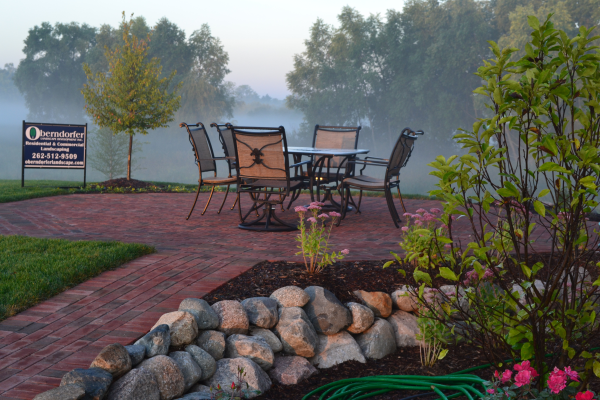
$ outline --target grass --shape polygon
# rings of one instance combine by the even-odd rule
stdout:
[[[144,245],[115,242],[85,241],[70,241],[59,239],[44,239],[21,236],[0,236],[0,321],[97,275],[104,271],[112,269],[141,256],[155,252],[155,248]]]
[[[26,186],[22,189],[20,180],[0,180],[0,203],[19,201],[36,198],[77,193],[137,193],[160,192],[187,193],[194,193],[197,189],[197,184],[187,184],[168,182],[151,181],[149,182],[157,186],[156,190],[150,189],[136,189],[134,190],[119,188],[110,189],[98,187],[96,182],[89,183],[85,189],[81,187],[81,182],[47,180],[29,180],[25,182]],[[436,198],[431,196],[416,194],[402,194],[404,199],[436,200]],[[363,196],[370,197],[384,197],[383,192],[363,192]],[[210,186],[205,185],[201,189],[202,193],[210,191]],[[225,186],[215,188],[215,192],[225,192]],[[358,192],[353,191],[352,196],[358,196]],[[73,187],[77,188],[63,189],[59,187]],[[235,184],[230,190],[235,192]],[[303,193],[309,193],[306,189]],[[393,196],[397,198],[397,193]]]

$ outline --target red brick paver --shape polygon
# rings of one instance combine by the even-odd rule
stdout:
[[[58,386],[64,373],[75,368],[87,368],[100,350],[110,343],[130,344],[149,330],[162,313],[176,310],[181,300],[191,296],[199,298],[263,260],[295,260],[296,245],[294,232],[270,233],[247,231],[237,228],[239,218],[236,211],[225,210],[219,215],[215,214],[223,195],[216,194],[205,216],[200,216],[201,206],[208,196],[201,194],[198,208],[189,221],[184,220],[195,195],[189,194],[147,194],[127,195],[106,194],[102,195],[74,195],[44,198],[0,205],[0,234],[9,235],[13,234],[74,240],[112,240],[143,243],[156,246],[158,253],[139,258],[113,271],[108,271],[0,323],[0,399],[31,399],[38,393]],[[351,212],[338,228],[334,228],[331,243],[333,250],[350,249],[349,260],[378,260],[390,258],[389,251],[398,251],[400,231],[393,226],[384,198],[364,198],[361,216]],[[417,208],[440,207],[437,201],[406,200],[408,211],[415,212]],[[462,240],[468,240],[466,221],[459,220],[456,227],[463,230]],[[549,245],[548,238],[541,234],[537,241],[542,248]],[[296,216],[291,210],[281,214],[284,219],[293,220]],[[302,196],[296,204],[309,203],[308,196]]]

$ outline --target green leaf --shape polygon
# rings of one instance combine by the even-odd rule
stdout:
[[[539,30],[540,28],[540,23],[537,17],[533,16],[534,15],[530,15],[526,18],[528,19],[528,23],[531,28],[535,30]]]
[[[438,357],[439,360],[443,359],[448,353],[449,350],[447,349],[445,349],[441,351]]]
[[[545,189],[543,190],[539,193],[538,198],[541,198],[545,196],[550,193],[550,190],[549,189]]]
[[[398,272],[404,277],[406,277],[406,271],[402,269],[398,269],[397,272]]]
[[[534,207],[535,211],[543,217],[545,217],[546,209],[542,202],[536,200],[535,202],[534,200]]]
[[[415,280],[417,283],[421,281],[425,282],[431,285],[432,281],[431,277],[428,273],[421,271],[417,269],[413,272],[413,276]]]
[[[596,361],[594,361],[593,366],[593,371],[596,376],[600,378],[600,362]]]
[[[521,359],[526,360],[530,359],[533,355],[533,349],[531,345],[531,343],[527,342],[521,347]]]
[[[546,162],[540,166],[538,170],[542,172],[546,171],[553,172],[558,172],[562,173],[571,174],[572,172],[561,166],[553,162]]]
[[[384,269],[387,268],[393,264],[394,264],[394,262],[396,261],[392,260],[387,262],[383,265],[382,269],[383,267]]]
[[[459,280],[455,273],[453,271],[446,267],[441,267],[439,268],[440,274],[441,276],[446,279],[454,281],[458,281]]]

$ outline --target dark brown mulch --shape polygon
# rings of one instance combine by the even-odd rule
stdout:
[[[134,179],[119,178],[117,179],[113,179],[102,182],[97,185],[101,187],[120,188],[128,188],[143,189],[155,186],[151,183],[138,180]]]
[[[267,296],[280,287],[294,285],[304,288],[312,285],[321,286],[333,292],[342,303],[359,300],[351,293],[355,290],[380,291],[390,293],[408,281],[399,274],[394,267],[382,269],[383,262],[371,262],[340,263],[325,269],[321,274],[311,275],[306,273],[302,264],[282,262],[263,262],[203,297],[210,303],[222,300],[242,300],[250,297]],[[267,400],[291,400],[300,399],[309,392],[325,384],[342,379],[378,375],[442,375],[487,363],[476,348],[468,345],[451,346],[448,356],[430,368],[421,365],[418,347],[402,349],[380,360],[368,360],[366,364],[352,361],[328,369],[320,370],[318,374],[299,384],[287,386],[274,383],[270,391],[257,398]],[[395,392],[379,396],[373,399],[400,399],[414,393],[404,392]],[[487,379],[491,376],[491,370],[487,368],[478,372]],[[438,285],[445,284],[444,280],[439,279],[434,282]]]

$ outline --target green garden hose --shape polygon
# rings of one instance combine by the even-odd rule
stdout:
[[[309,400],[311,396],[321,394],[318,400],[358,400],[370,398],[396,390],[434,391],[409,397],[403,400],[430,395],[438,395],[439,399],[446,400],[463,395],[469,400],[485,397],[485,387],[483,383],[487,380],[468,373],[477,370],[491,367],[493,364],[485,364],[442,376],[394,375],[389,375],[344,379],[324,385],[312,391],[303,397],[302,400]],[[507,359],[503,363],[517,362],[521,359]],[[600,349],[596,347],[588,350],[595,351]],[[483,391],[475,389],[479,385]],[[547,358],[554,354],[547,354]]]

